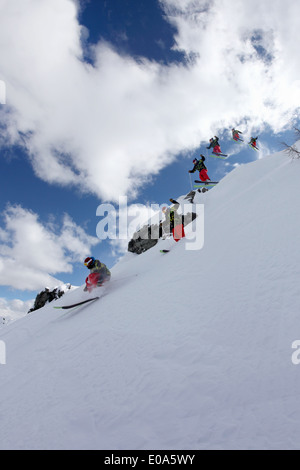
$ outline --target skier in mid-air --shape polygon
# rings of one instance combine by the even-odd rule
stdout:
[[[240,138],[240,134],[242,134],[242,132],[236,129],[232,128],[232,134],[233,140],[237,141],[241,140],[239,141],[244,141]]]
[[[256,142],[258,138],[258,136],[254,138],[252,136],[249,143],[253,148],[257,149],[257,144]]]
[[[222,154],[222,153],[219,142],[219,138],[216,136],[215,135],[213,139],[212,137],[209,141],[210,141],[210,145],[206,148],[208,149],[213,148],[213,149],[212,153],[218,156],[222,155],[226,156],[228,155]]]
[[[111,274],[109,270],[106,265],[93,257],[88,257],[84,260],[84,264],[90,271],[90,273],[86,279],[86,285],[83,291],[88,291],[90,292],[96,287],[102,286],[104,283],[109,281],[111,277]]]
[[[207,173],[207,169],[204,163],[205,159],[205,158],[201,153],[201,159],[197,161],[196,157],[193,161],[194,166],[192,170],[189,170],[189,173],[194,173],[197,169],[199,172],[199,177],[202,182],[210,181],[210,179]]]

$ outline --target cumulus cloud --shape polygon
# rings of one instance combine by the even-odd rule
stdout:
[[[18,299],[8,300],[0,298],[0,327],[12,321],[14,321],[26,315],[34,303],[34,299],[26,301],[22,301]]]
[[[92,247],[100,242],[97,238],[87,235],[82,228],[77,226],[68,215],[64,216],[63,224],[58,234],[52,224],[47,225],[40,223],[38,215],[19,206],[9,206],[3,215],[4,227],[0,231],[0,284],[22,290],[35,290],[47,286],[52,288],[62,283],[54,277],[56,273],[72,272],[72,262],[82,261],[82,253],[88,253]]]
[[[183,52],[186,60],[181,63],[164,65],[142,58],[137,59],[120,54],[109,43],[101,41],[93,48],[94,65],[84,62],[82,38],[85,32],[81,26],[77,3],[70,0],[37,1],[33,0],[0,0],[0,42],[2,46],[0,58],[1,79],[6,82],[6,104],[0,116],[5,127],[6,142],[22,144],[26,148],[36,174],[46,182],[64,185],[75,185],[106,200],[116,200],[120,193],[134,198],[141,185],[175,159],[177,155],[196,148],[219,130],[238,125],[243,122],[249,136],[253,129],[255,133],[267,124],[275,132],[283,129],[298,114],[300,102],[300,63],[296,60],[300,38],[298,23],[300,4],[294,1],[258,0],[218,0],[211,2],[200,0],[159,0],[166,19],[176,27],[175,48]],[[114,189],[118,178],[118,195]]]

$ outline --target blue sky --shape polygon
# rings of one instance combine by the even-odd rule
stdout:
[[[58,281],[81,285],[87,273],[81,261],[90,252],[111,268],[123,251],[124,244],[99,242],[96,235],[97,218],[96,211],[100,203],[110,202],[118,207],[118,197],[128,195],[129,204],[162,204],[190,190],[189,170],[193,159],[201,153],[207,154],[208,175],[218,181],[237,166],[282,149],[281,141],[294,142],[293,126],[298,126],[300,99],[299,65],[295,60],[300,37],[298,25],[300,6],[291,0],[281,3],[238,0],[233,13],[228,0],[208,4],[204,1],[172,0],[151,1],[133,0],[82,1],[58,0],[38,4],[32,0],[22,2],[0,0],[0,42],[6,45],[0,57],[0,79],[6,84],[6,101],[0,108],[1,135],[0,140],[1,208],[0,231],[0,298],[4,302],[33,299],[39,290]],[[232,143],[230,131],[233,126],[243,131],[246,139],[258,134],[261,153],[256,153],[247,146]],[[220,137],[222,151],[232,154],[226,162],[209,158],[205,145],[214,134]],[[254,9],[257,13],[255,27],[250,27],[248,17]]]

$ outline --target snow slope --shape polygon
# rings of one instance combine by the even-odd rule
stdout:
[[[300,404],[299,400],[300,368],[292,363],[292,342],[300,338],[300,295],[299,291],[300,265],[299,233],[300,160],[290,161],[283,152],[255,162],[238,167],[207,193],[197,195],[197,202],[205,204],[205,242],[202,251],[186,251],[184,242],[163,241],[142,255],[128,254],[115,266],[111,283],[99,294],[104,296],[96,302],[73,311],[54,310],[53,305],[64,305],[89,296],[80,288],[66,294],[60,299],[2,329],[0,338],[6,344],[6,365],[0,365],[1,394],[0,409],[0,449],[241,449],[299,449]],[[163,256],[158,250],[170,244],[171,252]]]

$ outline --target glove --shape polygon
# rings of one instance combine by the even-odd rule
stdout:
[[[192,170],[187,171],[190,173],[192,173]]]

